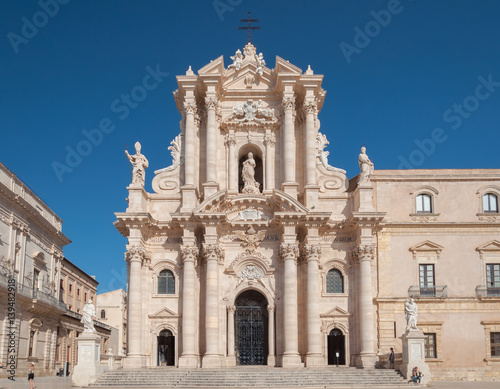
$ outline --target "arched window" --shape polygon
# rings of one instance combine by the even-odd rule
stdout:
[[[430,195],[426,194],[421,194],[416,197],[416,212],[419,213],[432,213],[432,199]]]
[[[332,269],[328,271],[326,282],[326,292],[329,293],[344,293],[344,285],[342,273],[338,270],[336,269]]]
[[[488,193],[483,196],[483,211],[485,212],[498,213],[498,198],[495,194],[491,193]]]
[[[100,315],[101,319],[106,319],[106,314],[105,310],[101,310],[101,314]]]
[[[158,294],[175,294],[175,279],[173,274],[172,271],[168,270],[164,270],[160,272],[158,279]]]

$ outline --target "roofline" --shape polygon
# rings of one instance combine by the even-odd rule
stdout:
[[[100,283],[94,278],[84,271],[79,267],[75,264],[65,257],[64,256],[63,262],[65,261],[67,262],[75,268],[81,272],[86,276],[93,282],[95,282],[96,286]]]

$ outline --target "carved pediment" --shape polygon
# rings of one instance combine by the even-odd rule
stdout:
[[[232,69],[228,69],[222,87],[225,92],[240,91],[245,91],[250,89],[253,91],[257,90],[258,91],[271,93],[275,89],[276,81],[270,68],[265,67],[261,76],[257,75],[256,72],[257,67],[255,63],[250,62],[248,63],[244,63],[239,71]]]
[[[224,74],[224,65],[223,56],[221,56],[214,60],[213,60],[198,71],[198,75],[202,77],[206,75],[220,75]]]
[[[322,318],[333,318],[346,317],[350,317],[351,315],[349,312],[337,306],[332,309],[324,313],[320,314],[321,319]]]
[[[415,260],[419,254],[421,253],[424,254],[433,254],[437,256],[438,259],[440,254],[444,247],[436,243],[427,240],[420,243],[409,248],[409,249],[413,254]]]
[[[500,255],[500,241],[496,240],[492,240],[490,241],[477,247],[476,249],[480,254],[481,259],[483,259],[485,253],[486,254]]]
[[[149,315],[149,318],[178,318],[179,316],[178,314],[169,309],[169,308],[166,307],[162,309],[154,314]]]

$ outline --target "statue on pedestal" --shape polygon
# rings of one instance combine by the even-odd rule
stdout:
[[[126,149],[125,153],[133,166],[132,179],[132,184],[138,184],[142,187],[144,187],[145,179],[145,170],[149,165],[149,163],[145,156],[140,152],[141,148],[141,144],[138,142],[135,143],[136,155],[130,155]]]
[[[244,186],[241,193],[249,193],[251,194],[260,193],[259,189],[260,185],[255,179],[255,171],[256,163],[253,157],[253,153],[249,152],[247,160],[243,162],[242,177],[243,183],[244,181]]]
[[[96,313],[95,308],[92,302],[91,298],[84,306],[82,310],[82,316],[81,321],[84,325],[84,332],[96,333],[96,331],[94,327],[93,319],[92,318],[96,316]]]
[[[374,169],[374,165],[373,163],[366,154],[366,147],[361,147],[361,152],[358,159],[361,172],[360,171],[359,179],[358,183],[364,183],[369,182],[369,179]]]
[[[257,63],[257,67],[256,72],[259,76],[262,76],[263,74],[264,68],[266,64],[266,63],[263,57],[263,53],[259,53],[259,55],[255,55],[255,59]]]
[[[233,64],[228,65],[228,69],[235,68],[235,70],[239,70],[241,67],[242,62],[243,60],[243,56],[240,50],[238,49],[235,54],[234,56],[230,56],[230,59],[233,60]]]
[[[413,330],[418,330],[417,325],[418,307],[413,298],[410,298],[410,300],[406,300],[405,303],[405,316],[407,324],[406,329],[407,332]]]

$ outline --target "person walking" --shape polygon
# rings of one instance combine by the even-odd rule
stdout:
[[[394,369],[394,367],[395,355],[394,350],[391,346],[390,351],[389,359],[390,365],[390,369]]]
[[[30,383],[30,389],[35,389],[34,378],[34,363],[31,363],[30,366],[29,370],[28,379]]]

